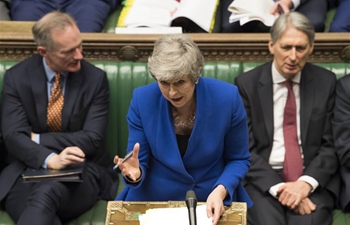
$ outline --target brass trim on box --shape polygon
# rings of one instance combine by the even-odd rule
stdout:
[[[109,201],[107,207],[107,212],[105,225],[139,225],[138,216],[140,214],[144,214],[148,209],[159,208],[166,208],[183,207],[187,207],[184,201],[153,202],[137,202],[115,201]],[[247,217],[247,207],[246,203],[235,202],[230,206],[225,208],[225,212],[221,217],[219,221],[218,225],[246,225]],[[200,204],[206,204],[201,202]]]

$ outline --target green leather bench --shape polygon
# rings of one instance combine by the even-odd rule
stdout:
[[[128,135],[127,127],[126,116],[131,98],[133,89],[142,85],[151,83],[156,81],[148,74],[147,63],[131,62],[91,62],[96,66],[106,71],[108,77],[110,88],[110,107],[109,120],[106,137],[106,144],[108,152],[113,156],[117,154],[123,156],[125,153]],[[211,77],[233,83],[236,76],[261,64],[262,63],[249,63],[227,62],[217,62],[215,63],[206,63],[203,73],[203,77]],[[68,223],[68,225],[105,225],[107,201],[99,201],[93,208],[78,218]],[[350,73],[350,63],[323,63],[319,65],[328,69],[334,72],[338,78]],[[3,82],[3,78],[5,71],[18,62],[0,62],[0,91],[2,88]],[[5,211],[0,210],[0,225],[14,225],[14,223]],[[334,225],[344,225],[341,220],[345,221],[344,216],[341,212],[335,211],[335,218],[339,218],[339,222],[332,223]],[[119,192],[123,187],[122,181],[118,191]]]

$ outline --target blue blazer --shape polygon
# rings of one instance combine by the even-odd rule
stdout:
[[[160,91],[157,82],[135,89],[127,117],[129,132],[128,151],[132,150],[135,143],[140,142],[139,161],[143,172],[141,181],[136,184],[126,184],[125,188],[116,200],[137,201],[155,201],[184,200],[187,190],[194,190],[199,201],[205,202],[210,193],[217,185],[222,184],[227,188],[228,195],[224,201],[225,206],[234,201],[247,202],[249,208],[253,204],[241,183],[248,171],[250,164],[250,156],[248,144],[248,130],[246,118],[246,113],[236,86],[225,82],[209,78],[200,78],[195,90],[196,96],[196,117],[194,127],[188,143],[186,154],[182,158],[178,148],[171,110],[171,104],[165,99]]]

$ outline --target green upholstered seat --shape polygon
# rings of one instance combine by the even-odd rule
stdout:
[[[156,81],[149,75],[146,63],[130,62],[97,62],[91,62],[102,70],[106,71],[110,87],[110,106],[109,121],[106,136],[106,143],[107,149],[111,156],[118,155],[123,156],[126,150],[128,134],[126,117],[132,95],[132,91],[137,87],[154,82]],[[214,78],[233,83],[236,76],[245,71],[251,70],[262,63],[215,62],[209,62],[205,64],[202,76]],[[93,208],[74,220],[69,222],[68,225],[101,225],[105,224],[107,201],[99,201]],[[338,78],[350,73],[350,63],[320,63],[319,65],[328,69],[334,72]],[[18,62],[0,62],[0,90],[2,89],[3,83],[3,77],[6,70]],[[0,210],[0,225],[14,225],[14,223],[5,211]],[[349,219],[348,215],[341,213],[341,211],[334,211],[335,220],[333,225],[344,225],[343,218]],[[118,193],[123,187],[122,181]]]
[[[350,213],[344,213],[340,210],[334,210],[333,213],[333,224],[331,225],[350,225]]]
[[[0,211],[0,225],[13,225],[15,224],[8,214],[5,211],[1,210]]]
[[[350,73],[350,63],[315,63],[315,64],[323,67],[335,73],[337,78],[338,79],[345,75]]]
[[[126,141],[128,137],[126,118],[130,101],[132,96],[132,90],[135,88],[155,81],[151,76],[149,76],[147,67],[145,63],[139,63],[123,62],[119,63],[109,62],[93,62],[93,64],[106,72],[108,77],[110,88],[110,105],[109,120],[106,139],[107,149],[113,156],[117,154],[120,156],[124,156],[126,149]]]

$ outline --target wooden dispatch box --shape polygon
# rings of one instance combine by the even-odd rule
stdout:
[[[153,202],[138,202],[116,201],[109,201],[107,207],[107,212],[105,225],[139,225],[138,216],[140,214],[144,214],[147,209],[159,208],[182,207],[187,207],[184,201]],[[231,206],[225,208],[225,212],[221,217],[219,221],[218,225],[246,225],[247,215],[247,207],[246,203],[237,202],[233,202]],[[201,203],[198,204],[204,204],[202,201]]]

